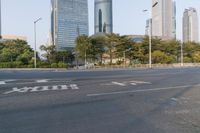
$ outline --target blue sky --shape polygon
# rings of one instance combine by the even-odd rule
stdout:
[[[38,18],[42,16],[42,20],[37,25],[37,29],[38,37],[37,35],[38,42],[37,44],[38,46],[46,43],[49,34],[50,16],[50,0],[2,0],[2,35],[18,35],[27,36],[29,44],[30,44],[32,48],[34,43],[33,38],[33,21]],[[145,20],[150,16],[142,12],[143,9],[150,9],[151,4],[151,0],[113,0],[113,8],[114,30],[115,33],[119,33],[123,35],[136,34],[144,34],[145,30]],[[189,7],[193,7],[197,9],[199,16],[200,12],[200,0],[176,0],[177,6],[177,38],[182,40],[182,18],[184,9]],[[89,31],[90,35],[94,33],[94,13],[93,15],[94,7],[94,0],[88,0],[89,4],[89,23],[90,27]]]

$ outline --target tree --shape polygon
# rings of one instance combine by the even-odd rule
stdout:
[[[90,37],[91,47],[90,46],[91,57],[93,61],[97,60],[98,61],[100,60],[102,64],[102,57],[105,52],[105,37],[101,36],[96,36],[98,37]]]
[[[106,37],[106,43],[105,47],[107,52],[108,52],[110,59],[110,65],[112,65],[113,55],[114,54],[116,49],[116,45],[119,43],[120,37],[119,35],[112,33],[111,34],[107,34]]]
[[[59,63],[59,62],[66,63],[72,63],[75,57],[74,56],[71,51],[57,51],[56,54],[56,62]]]
[[[164,52],[160,51],[161,50],[157,50],[153,52],[152,55],[152,62],[155,64],[159,63],[157,64],[162,64],[167,62],[167,57]]]
[[[131,56],[132,60],[136,61],[140,63],[144,63],[149,61],[148,60],[147,55],[149,54],[145,53],[145,49],[143,45],[141,44],[143,43],[133,43],[132,46],[133,49],[131,51]]]
[[[184,58],[185,58],[184,62],[191,63],[192,61],[193,58],[193,61],[197,61],[199,60],[195,60],[197,59],[198,51],[200,51],[200,44],[199,43],[191,42],[185,42],[187,43],[183,43],[183,48]],[[193,56],[196,56],[194,60],[194,57]],[[196,55],[195,54],[196,52]]]
[[[200,51],[196,51],[195,53],[194,51],[193,58],[193,62],[196,63],[200,63]]]
[[[40,47],[41,51],[44,51],[46,53],[42,54],[43,57],[47,59],[47,61],[51,64],[56,62],[56,49],[55,45],[45,46],[47,45],[41,45]]]
[[[33,56],[33,51],[30,47],[26,41],[20,40],[12,40],[14,41],[10,41],[2,42],[0,45],[0,56],[1,62],[12,62],[19,61],[23,62],[20,64],[25,65],[29,65],[30,62]]]
[[[84,35],[80,35],[82,36],[77,37],[76,41],[76,45],[75,50],[79,57],[79,58],[84,59],[90,56],[89,55],[90,53],[89,52],[90,48],[89,50],[91,43],[90,45],[90,40],[88,36]]]

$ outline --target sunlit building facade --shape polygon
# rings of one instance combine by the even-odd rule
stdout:
[[[198,21],[199,23],[198,16],[197,12],[195,8],[188,8],[190,9],[185,9],[183,16],[183,42],[189,42],[193,41],[195,42],[199,42],[199,26]]]
[[[152,5],[156,5],[153,7],[152,8],[152,35],[155,36],[162,37],[160,38],[172,39],[176,38],[176,3],[171,0],[152,0]]]
[[[57,50],[60,51],[72,49],[75,47],[75,41],[78,35],[88,35],[89,30],[88,29],[88,0],[51,0],[52,9],[51,12],[51,36],[52,44],[54,44],[55,45]]]

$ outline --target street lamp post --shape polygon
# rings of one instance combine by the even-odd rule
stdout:
[[[151,50],[152,46],[152,20],[150,17],[149,24],[149,68],[152,68],[152,48]]]
[[[85,69],[87,69],[87,52],[85,48]]]
[[[181,43],[181,66],[183,66],[183,43]]]
[[[150,10],[149,12],[149,17],[150,15],[149,20],[149,68],[152,68],[152,15]],[[159,2],[155,2],[152,6],[153,9],[158,3]],[[143,10],[143,12],[148,12],[148,10]]]
[[[124,62],[124,69],[126,66],[126,52],[130,51],[132,49],[130,48],[128,49],[124,51],[123,50]]]
[[[124,60],[124,69],[126,66],[126,51],[123,52]]]
[[[37,44],[36,38],[37,40],[36,35],[36,26],[37,22],[41,20],[43,18],[40,18],[34,21],[34,40],[35,44],[34,49],[34,67],[37,68],[37,59],[36,54],[37,56],[36,47],[36,42]]]

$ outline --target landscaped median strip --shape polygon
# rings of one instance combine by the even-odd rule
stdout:
[[[147,92],[158,91],[165,90],[178,89],[182,88],[195,87],[200,87],[200,84],[195,84],[197,85],[190,85],[180,86],[168,87],[160,88],[146,89],[137,90],[127,91],[118,91],[114,92],[102,93],[91,94],[87,94],[87,97],[91,97],[102,96],[110,95],[125,94],[132,93]]]

